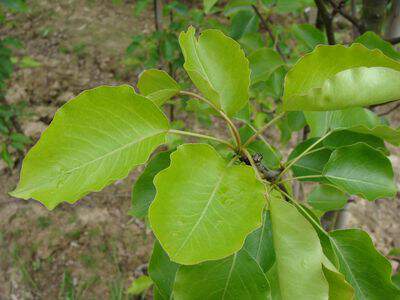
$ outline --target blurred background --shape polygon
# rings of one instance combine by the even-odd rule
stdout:
[[[138,219],[131,214],[131,187],[143,167],[138,168],[126,179],[119,181],[100,192],[88,195],[74,205],[63,204],[50,212],[37,202],[14,199],[6,194],[16,186],[23,156],[49,124],[57,108],[84,90],[103,84],[112,85],[125,83],[135,85],[140,72],[147,68],[163,68],[185,86],[191,86],[181,67],[183,62],[176,36],[190,25],[200,29],[217,28],[239,41],[247,53],[266,44],[276,49],[289,65],[294,63],[300,56],[312,50],[317,44],[330,42],[323,31],[323,21],[311,0],[220,1],[128,0],[0,0],[0,273],[0,299],[116,299],[151,298],[150,294],[135,296],[129,293],[130,283],[145,272],[153,240],[145,220]],[[360,227],[370,233],[378,249],[389,256],[391,249],[400,247],[400,202],[382,199],[372,202],[354,200],[348,207],[347,227]],[[388,40],[400,36],[400,1],[389,1],[382,7],[374,6],[375,14],[383,13],[383,17],[366,16],[360,1],[330,1],[326,3],[334,15],[333,26],[337,43],[350,44],[359,34],[359,29],[340,13],[342,9],[354,17],[363,18],[371,31]],[[226,134],[222,126],[207,113],[207,108],[186,98],[183,104],[171,104],[165,109],[175,128],[180,129],[188,126],[205,132],[211,130],[222,136]],[[257,108],[256,121],[265,122],[274,106],[272,98],[279,98],[283,76],[279,73],[260,89],[270,88],[273,92],[266,94],[256,90],[253,94]],[[283,121],[268,137],[276,142],[278,147],[293,144],[303,132],[290,119]],[[400,127],[400,113],[397,103],[376,108],[377,113],[384,114],[393,127]],[[399,186],[400,149],[391,147],[392,157]],[[390,46],[387,50],[394,57],[400,58],[400,53]],[[178,144],[180,140],[169,140],[170,144]],[[258,12],[252,8],[251,4],[258,5]]]

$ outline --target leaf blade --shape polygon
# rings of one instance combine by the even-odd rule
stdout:
[[[144,163],[155,148],[164,142],[165,136],[169,128],[168,121],[162,112],[152,103],[147,99],[134,93],[134,89],[127,85],[117,87],[103,86],[84,92],[63,106],[56,114],[52,122],[39,141],[28,153],[23,164],[20,181],[15,191],[10,195],[24,199],[35,198],[51,209],[64,201],[72,203],[84,195],[92,191],[98,191],[115,180],[125,177],[134,166]],[[109,99],[118,99],[118,105],[113,104]],[[118,166],[118,162],[126,162]]]

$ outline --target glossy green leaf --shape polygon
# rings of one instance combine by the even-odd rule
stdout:
[[[393,170],[389,159],[380,152],[363,143],[359,143],[354,145],[340,148],[334,151],[324,169],[323,174],[331,183],[350,194],[358,195],[371,201],[378,198],[389,197],[393,197],[396,192],[396,188],[394,180]]]
[[[266,81],[276,69],[284,65],[285,64],[280,56],[277,52],[272,49],[268,48],[262,48],[253,52],[248,58],[250,63],[251,75],[251,85],[261,81]]]
[[[193,266],[181,266],[178,271],[174,288],[174,296],[176,299],[189,300],[204,300],[237,299],[250,300],[254,299],[264,300],[268,298],[269,294],[269,284],[267,279],[263,272],[255,260],[250,256],[245,249],[227,258],[221,260],[206,262]]]
[[[142,72],[139,77],[138,83],[138,87],[141,93],[149,99],[153,101],[157,106],[160,106],[177,94],[178,94],[181,89],[178,83],[164,71],[155,69],[150,69]]]
[[[330,130],[337,129],[345,129],[356,126],[364,126],[368,128],[371,128],[380,124],[380,120],[374,113],[367,109],[359,107],[342,110],[321,112],[313,111],[308,111],[304,113],[307,123],[310,127],[310,137],[316,137],[321,136],[325,133]]]
[[[332,151],[326,148],[321,143],[316,146],[311,153],[306,155],[297,161],[292,167],[293,172],[296,177],[303,176],[320,175],[322,177],[322,173],[325,165],[328,161],[332,152]],[[317,141],[317,138],[313,138],[305,141],[297,145],[295,149],[291,153],[288,158],[288,162],[294,159],[303,153],[310,146]],[[321,181],[323,178],[308,178],[306,179],[302,179],[300,180],[313,181]]]
[[[134,295],[139,295],[143,293],[152,286],[153,282],[152,281],[148,276],[144,275],[134,280],[128,288],[126,292],[127,294]]]
[[[254,231],[247,237],[244,247],[248,252],[258,263],[264,272],[264,273],[268,271],[273,265],[275,261],[275,254],[273,246],[271,220],[269,211],[265,211],[263,215],[263,223],[261,227]]]
[[[134,93],[133,87],[124,85],[117,87],[103,86],[84,92],[61,107],[50,125],[36,145],[30,150],[24,160],[19,183],[15,191],[11,192],[12,196],[26,199],[33,198],[38,200],[51,209],[64,201],[72,203],[92,191],[98,191],[118,179],[124,178],[134,167],[145,162],[156,147],[163,143],[169,127],[166,117],[151,101]]]
[[[322,267],[323,253],[317,234],[312,226],[297,210],[297,209],[280,197],[271,197],[270,204],[273,239],[277,265],[276,265],[281,299],[285,300],[300,299],[308,300],[315,299],[328,299],[329,291],[328,283],[325,278]]]
[[[379,36],[375,33],[371,31],[367,31],[356,39],[355,42],[358,43],[362,44],[368,48],[372,50],[373,49],[378,49],[382,51],[387,56],[397,60],[400,60],[400,53],[394,49],[392,45],[388,42],[384,40]]]
[[[372,147],[387,153],[387,150],[382,139],[376,136],[368,134],[360,133],[348,130],[340,130],[334,132],[327,137],[323,142],[324,146],[330,149],[335,149],[340,147],[353,145],[360,142],[364,143]]]
[[[148,209],[155,196],[156,192],[155,187],[153,183],[154,176],[162,170],[168,167],[170,162],[170,157],[171,151],[158,153],[154,158],[152,158],[141,175],[137,179],[133,186],[131,197],[132,207],[130,212],[132,216],[139,218],[143,218],[147,215]]]
[[[157,288],[157,291],[160,299],[171,299],[172,291],[175,280],[176,275],[179,265],[175,263],[170,260],[167,254],[162,248],[159,242],[155,241],[151,258],[149,264],[149,270],[148,268],[149,275]]]
[[[326,36],[322,31],[318,29],[314,26],[310,24],[297,24],[292,27],[292,31],[298,41],[305,45],[308,50],[310,50],[314,49],[317,45],[321,44],[325,44],[327,43]]]
[[[348,198],[345,193],[332,186],[328,185],[319,185],[311,192],[308,198],[308,203],[314,208],[320,211],[324,212],[333,210],[337,210],[342,208],[346,205]]]
[[[288,73],[285,82],[283,105],[284,110],[298,110],[319,111],[336,110],[359,106],[365,106],[393,101],[400,98],[400,63],[391,59],[378,50],[370,50],[360,44],[353,44],[350,48],[341,45],[329,46],[319,46],[312,52],[302,57]]]
[[[388,260],[375,249],[371,240],[367,233],[361,230],[355,229],[337,230],[330,233],[332,243],[340,263],[340,271],[345,275],[346,279],[354,288],[356,295],[356,299],[363,300],[400,299],[400,290],[395,287],[391,280],[391,266]]]
[[[195,34],[195,29],[191,26],[187,31],[180,34],[179,40],[185,60],[184,67],[192,81],[196,86],[204,95],[208,99],[218,107],[223,109],[227,115],[232,116],[243,108],[248,101],[249,95],[250,72],[249,63],[238,43],[217,30],[204,30],[197,41]]]
[[[150,207],[149,214],[150,223],[155,235],[172,260],[181,264],[195,264],[206,260],[219,259],[229,256],[241,248],[247,235],[261,225],[262,210],[265,204],[265,200],[263,196],[264,188],[262,183],[256,179],[254,171],[251,167],[242,165],[228,166],[228,162],[223,159],[212,147],[206,144],[187,144],[179,147],[171,156],[171,163],[170,167],[159,173],[154,180],[157,192],[156,197]]]

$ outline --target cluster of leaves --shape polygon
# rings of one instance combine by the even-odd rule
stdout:
[[[14,160],[11,153],[17,151],[23,151],[27,145],[31,143],[30,139],[24,135],[18,132],[16,123],[17,118],[23,113],[24,104],[9,104],[4,101],[6,89],[7,89],[7,81],[13,72],[12,48],[21,48],[22,46],[19,40],[10,37],[6,37],[0,40],[0,133],[1,157],[7,164],[11,168],[14,164]],[[0,9],[4,10],[9,10],[19,12],[23,12],[27,10],[27,7],[24,1],[12,1],[4,0],[0,2]],[[4,18],[0,18],[0,24],[5,22]]]
[[[392,128],[372,112],[362,107],[397,100],[400,96],[400,63],[378,50],[371,50],[357,42],[349,47],[320,45],[292,66],[285,65],[282,100],[275,102],[276,112],[272,118],[259,121],[254,113],[254,76],[265,70],[262,66],[274,64],[274,59],[263,55],[256,59],[246,56],[238,43],[218,30],[204,30],[197,39],[194,27],[178,36],[184,59],[184,68],[201,95],[185,90],[164,71],[151,69],[143,72],[138,81],[139,94],[130,86],[103,86],[84,92],[61,107],[39,141],[28,153],[23,163],[20,182],[11,195],[24,199],[35,198],[51,210],[62,202],[73,203],[90,192],[100,190],[114,181],[125,177],[134,167],[150,161],[134,187],[132,213],[139,217],[147,216],[157,241],[149,264],[149,275],[154,284],[155,299],[297,299],[399,299],[400,291],[391,280],[391,264],[374,247],[368,234],[359,229],[324,231],[318,218],[324,211],[341,208],[349,195],[357,195],[370,201],[383,197],[393,197],[396,192],[392,167],[384,141],[399,146],[400,131]],[[192,132],[172,129],[161,108],[169,99],[189,96],[208,105],[213,114],[222,117],[233,137],[227,140]],[[296,146],[286,161],[282,161],[282,155],[261,135],[266,129],[285,119],[289,125],[292,114],[303,117],[303,126],[310,125],[311,137]],[[199,138],[209,143],[184,144],[150,157],[156,148],[166,143],[166,137],[172,135],[186,135]],[[318,182],[315,190],[310,194],[306,205],[296,200],[289,183],[294,180]],[[260,81],[268,83],[274,71]],[[274,51],[265,47],[264,52]]]

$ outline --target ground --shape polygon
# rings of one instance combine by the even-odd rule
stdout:
[[[2,166],[0,170],[0,299],[46,299],[67,298],[72,292],[80,299],[118,299],[132,280],[137,276],[151,253],[152,237],[145,223],[127,215],[130,205],[130,189],[141,169],[137,169],[126,179],[119,181],[100,192],[91,194],[73,205],[63,204],[50,212],[37,202],[20,200],[9,197],[7,193],[15,187],[18,179],[18,170],[8,171]],[[62,1],[37,0],[28,2],[32,12],[14,18],[14,27],[0,29],[0,35],[11,35],[23,41],[24,48],[16,53],[18,57],[29,56],[40,63],[40,68],[19,68],[14,75],[7,98],[11,104],[23,100],[29,103],[30,113],[23,121],[23,131],[35,140],[47,125],[58,107],[83,90],[102,84],[135,83],[138,74],[123,64],[125,50],[133,34],[152,31],[152,12],[146,13],[146,18],[133,17],[133,1],[95,1],[74,0]],[[356,204],[350,204],[349,226],[363,228],[371,234],[376,245],[385,254],[393,247],[400,247],[400,228],[397,221],[400,210],[400,202],[392,200],[379,200],[374,203],[358,199]],[[396,154],[391,156],[398,174],[400,162],[398,149],[394,149]]]

